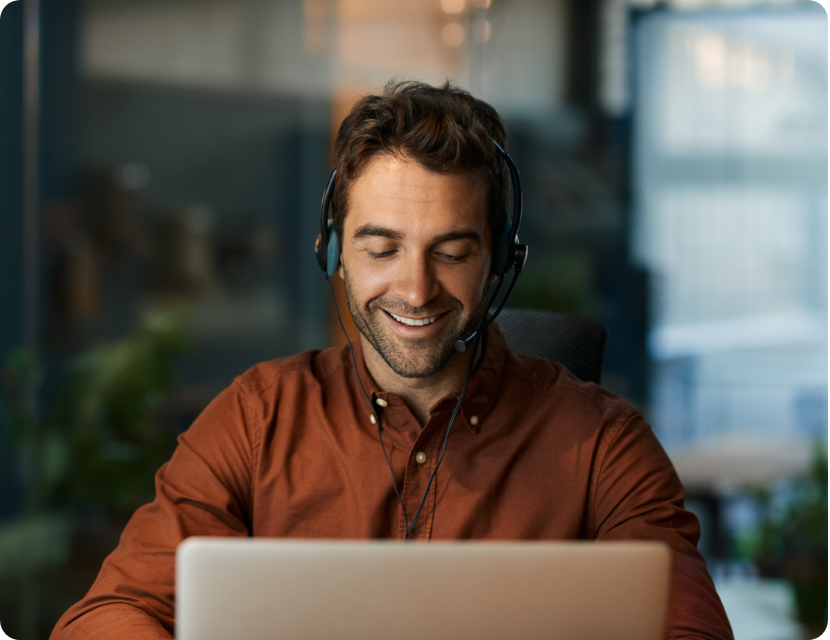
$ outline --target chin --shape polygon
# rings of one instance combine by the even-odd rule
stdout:
[[[455,352],[454,343],[457,338],[453,336],[448,336],[441,337],[437,340],[421,341],[427,343],[408,347],[401,345],[399,341],[389,336],[378,336],[363,334],[387,364],[397,375],[406,378],[428,378],[438,373],[446,364]]]

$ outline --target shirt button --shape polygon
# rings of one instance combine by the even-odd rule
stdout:
[[[421,464],[425,463],[426,459],[427,458],[425,453],[423,452],[418,452],[415,457],[417,464]]]
[[[376,398],[376,401],[375,401],[377,405],[383,407],[387,407],[388,405],[387,401],[386,401],[381,398]]]
[[[473,415],[470,419],[470,424],[474,425],[472,426],[478,425],[479,421],[479,419],[477,416]]]
[[[370,415],[369,419],[372,424],[376,424],[376,420],[373,414],[371,415]]]

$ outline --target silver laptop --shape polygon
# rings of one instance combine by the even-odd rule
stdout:
[[[177,550],[176,598],[177,640],[370,640],[374,639],[395,640],[491,640],[553,638],[603,640],[659,640],[663,634],[668,597],[670,551],[665,544],[649,542],[545,542],[501,543],[475,542],[433,543],[302,541],[199,537],[186,539]]]

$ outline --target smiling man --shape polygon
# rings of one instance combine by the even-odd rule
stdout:
[[[580,381],[559,363],[516,355],[508,349],[496,323],[487,328],[481,361],[471,362],[475,349],[456,353],[454,342],[480,326],[496,274],[494,250],[507,225],[508,176],[496,144],[504,148],[505,131],[493,107],[448,84],[439,88],[417,83],[400,83],[359,101],[340,128],[335,145],[336,180],[331,204],[332,226],[341,252],[333,266],[345,282],[349,309],[362,335],[351,356],[348,348],[311,351],[258,365],[241,376],[211,403],[180,440],[172,459],[156,474],[156,500],[137,511],[86,597],[61,617],[52,638],[172,638],[175,617],[174,564],[177,545],[191,535],[255,536],[309,538],[447,540],[662,540],[674,550],[667,638],[731,639],[729,624],[697,547],[698,521],[683,507],[684,491],[660,444],[635,408],[596,385]]]
[[[363,352],[368,369],[379,387],[398,394],[423,424],[427,422],[430,407],[441,397],[459,389],[459,380],[464,378],[470,354],[455,356],[455,340],[477,327],[489,301],[491,232],[484,212],[488,209],[483,186],[474,176],[462,174],[440,174],[422,166],[408,157],[399,153],[374,157],[351,187],[349,214],[343,224],[343,258],[338,271],[345,281],[349,310],[365,341]]]

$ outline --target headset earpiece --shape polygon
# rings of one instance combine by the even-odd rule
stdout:
[[[497,276],[502,276],[509,269],[509,265],[507,264],[508,252],[511,242],[512,221],[507,220],[501,234],[493,238],[493,253],[491,265],[491,272]]]
[[[339,241],[333,227],[333,221],[328,215],[330,202],[334,192],[334,187],[337,170],[334,169],[331,174],[321,202],[320,219],[320,233],[317,237],[314,250],[316,259],[319,266],[328,276],[332,276],[339,265],[340,253]]]
[[[332,224],[329,229],[328,233],[326,273],[330,277],[334,275],[338,268],[340,263],[340,248],[338,236]],[[332,221],[330,219],[329,224],[331,225]]]

